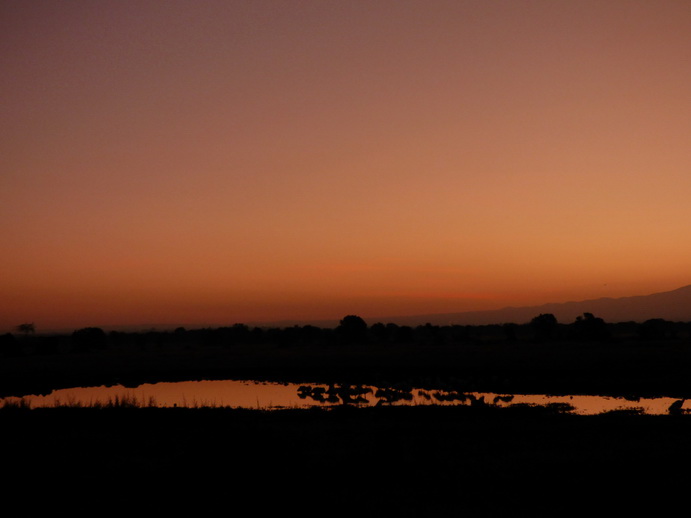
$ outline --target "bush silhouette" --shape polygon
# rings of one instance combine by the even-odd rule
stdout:
[[[367,333],[368,327],[365,321],[361,317],[354,315],[348,315],[343,318],[336,330],[339,335],[348,343],[359,342],[359,343],[367,341]]]
[[[574,323],[574,329],[577,338],[588,341],[593,340],[603,340],[610,337],[610,333],[607,325],[602,318],[595,317],[592,313],[584,313],[582,317],[580,315]]]
[[[107,343],[107,335],[101,328],[93,327],[87,327],[74,331],[72,335],[72,340],[73,350],[77,352],[87,351],[93,349],[102,349],[106,347]]]
[[[558,325],[556,317],[553,314],[549,313],[547,314],[541,314],[535,317],[531,320],[530,324],[534,331],[535,337],[539,341],[552,339],[554,336]]]

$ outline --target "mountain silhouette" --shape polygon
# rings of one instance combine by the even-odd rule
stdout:
[[[654,318],[687,322],[691,321],[691,285],[674,290],[647,295],[618,298],[606,298],[560,303],[549,303],[537,306],[519,307],[509,307],[493,310],[383,318],[378,320],[384,322],[394,322],[400,325],[421,325],[427,323],[438,325],[476,325],[510,323],[520,324],[529,322],[532,318],[542,313],[552,313],[560,323],[572,323],[580,316],[587,312],[612,323],[632,321],[641,322]],[[378,319],[367,319],[373,322]]]

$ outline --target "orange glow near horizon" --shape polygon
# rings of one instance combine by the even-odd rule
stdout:
[[[245,322],[338,319],[349,313],[368,317],[455,312],[666,291],[690,284],[691,158],[691,5],[683,1],[480,2],[455,0],[329,4],[317,1],[203,2],[12,3],[0,6],[0,169],[0,333],[32,320],[38,330],[103,325],[194,325]]]

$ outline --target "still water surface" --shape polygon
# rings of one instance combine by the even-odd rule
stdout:
[[[332,394],[331,402],[328,401],[329,385],[301,386],[297,384],[226,380],[145,384],[132,388],[117,385],[109,387],[86,387],[57,390],[45,396],[30,396],[0,399],[0,404],[22,400],[34,408],[61,405],[105,405],[118,399],[136,400],[141,406],[174,407],[223,407],[268,409],[289,408],[304,408],[342,404],[344,396],[358,406],[372,406],[378,404],[437,405],[450,405],[469,404],[482,398],[484,402],[501,406],[520,404],[543,405],[553,403],[563,403],[574,406],[574,413],[585,415],[625,409],[640,409],[647,414],[666,414],[675,398],[641,398],[637,400],[598,396],[557,396],[483,393],[457,394],[417,389],[397,393],[398,399],[374,387],[364,387],[356,397],[341,394],[341,399]]]

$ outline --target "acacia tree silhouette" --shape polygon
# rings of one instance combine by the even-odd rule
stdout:
[[[35,334],[35,327],[34,323],[24,323],[17,326],[16,327],[16,331],[23,333],[27,337],[29,333],[34,334]]]

